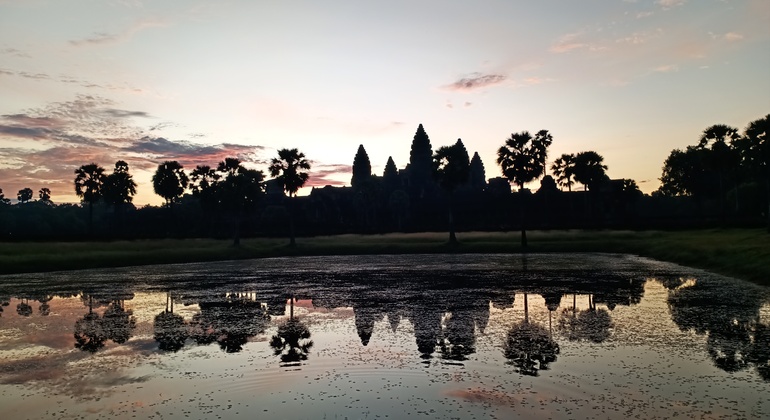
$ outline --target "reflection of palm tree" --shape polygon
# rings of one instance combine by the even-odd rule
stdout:
[[[573,305],[572,309],[566,308],[562,313],[562,317],[559,321],[559,327],[567,336],[570,341],[579,341],[584,340],[596,343],[601,343],[608,339],[611,334],[610,330],[613,326],[609,312],[605,309],[597,309],[593,297],[589,294],[589,308],[581,311],[576,311],[575,302],[575,296],[573,293]]]
[[[179,315],[173,313],[173,299],[168,292],[167,295],[166,306],[165,310],[157,315],[154,320],[154,339],[158,342],[160,350],[176,352],[183,347],[188,336],[187,326],[183,318]]]
[[[89,312],[81,319],[76,321],[74,331],[74,335],[76,342],[75,347],[81,350],[93,353],[104,347],[107,337],[104,332],[101,318],[98,314],[93,312],[93,298],[89,295]]]
[[[33,311],[32,307],[27,303],[27,299],[22,299],[22,300],[17,306],[17,313],[21,316],[27,317],[31,315]]]
[[[547,370],[549,363],[555,362],[560,349],[558,345],[544,328],[538,325],[530,323],[528,317],[528,309],[527,294],[524,294],[525,304],[525,319],[520,323],[513,326],[508,332],[504,346],[504,355],[516,371],[524,375],[537,376],[539,370]]]
[[[136,326],[136,321],[131,310],[125,311],[123,301],[117,300],[111,303],[105,311],[103,315],[103,323],[106,336],[116,343],[119,344],[125,343],[132,336],[132,331]]]
[[[270,345],[274,350],[276,356],[280,355],[280,358],[282,366],[295,366],[308,359],[309,352],[313,345],[312,339],[310,340],[311,334],[308,328],[293,316],[294,298],[290,301],[291,308],[290,317],[288,321],[279,327],[277,333],[271,337]]]

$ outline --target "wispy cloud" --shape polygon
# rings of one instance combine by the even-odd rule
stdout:
[[[31,58],[31,56],[27,53],[21,50],[15,48],[7,47],[9,48],[0,49],[0,54],[7,55],[9,55],[22,58]]]
[[[70,40],[69,43],[74,46],[83,46],[107,44],[125,41],[129,39],[139,32],[149,28],[162,27],[167,26],[167,22],[156,19],[146,19],[134,23],[134,24],[120,32],[115,33],[103,32],[97,32],[92,34],[91,36],[75,40]]]
[[[745,38],[742,34],[734,32],[729,32],[724,35],[724,39],[731,42],[743,40]]]
[[[444,89],[454,91],[467,92],[492,86],[502,83],[506,80],[507,76],[500,74],[484,74],[476,72],[471,74],[466,77],[461,78],[450,84],[443,86]]]
[[[681,6],[685,4],[687,0],[656,0],[656,4],[660,5],[664,10],[667,10],[674,7]]]
[[[585,34],[582,32],[576,32],[574,33],[569,33],[562,36],[554,43],[550,46],[549,51],[553,53],[566,53],[574,50],[585,49],[593,51],[598,51],[604,49],[603,47],[585,40]]]

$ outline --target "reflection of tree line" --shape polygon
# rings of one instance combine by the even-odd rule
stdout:
[[[693,331],[697,334],[707,336],[706,344],[708,353],[715,366],[727,372],[736,372],[754,367],[759,375],[766,381],[770,381],[770,326],[761,323],[759,318],[761,306],[767,301],[767,293],[753,287],[733,287],[727,288],[717,283],[675,278],[662,281],[669,290],[668,305],[673,320],[682,331]]]
[[[412,323],[418,353],[426,362],[435,357],[452,363],[463,361],[476,352],[476,337],[486,329],[490,313],[490,303],[497,309],[512,309],[517,294],[524,300],[525,318],[510,326],[503,344],[503,352],[515,370],[523,374],[535,374],[555,361],[559,352],[558,337],[572,341],[603,342],[612,335],[611,311],[618,305],[639,304],[644,291],[644,282],[638,279],[603,278],[596,282],[567,279],[544,282],[531,278],[501,282],[437,273],[434,279],[411,279],[363,282],[360,275],[338,275],[330,282],[322,278],[317,287],[304,285],[301,299],[312,298],[314,306],[322,308],[352,307],[356,329],[362,346],[370,345],[376,324],[387,319],[391,330],[395,331],[403,319]],[[265,332],[272,316],[286,316],[287,301],[291,302],[289,319],[279,326],[268,343],[284,365],[289,366],[306,361],[312,347],[311,330],[293,315],[292,283],[285,286],[248,293],[210,291],[203,289],[168,293],[165,309],[154,318],[154,337],[161,351],[177,351],[190,344],[205,345],[217,343],[224,352],[240,352],[249,339]],[[672,279],[662,281],[670,291],[668,301],[673,321],[682,329],[707,335],[707,350],[716,366],[730,373],[754,366],[764,380],[770,380],[770,327],[759,322],[759,308],[768,298],[746,287],[724,293],[722,283],[692,282]],[[133,298],[133,291],[80,293],[88,312],[75,323],[76,348],[91,352],[99,351],[109,339],[118,344],[125,343],[132,335],[136,322],[131,311],[125,309],[124,302]],[[55,294],[18,296],[17,314],[31,317],[34,301],[40,302],[38,313],[45,317],[50,311],[48,304]],[[529,297],[540,294],[549,312],[548,324],[541,325],[529,319]],[[175,304],[197,304],[201,310],[188,321],[174,312]],[[577,295],[588,298],[588,307],[580,310],[576,306]],[[10,304],[10,297],[0,297],[0,312]],[[100,316],[95,309],[105,307]]]

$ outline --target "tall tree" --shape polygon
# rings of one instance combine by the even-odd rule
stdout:
[[[454,224],[453,205],[453,199],[454,191],[461,185],[468,181],[470,169],[470,164],[467,151],[460,138],[454,145],[440,147],[433,156],[434,176],[438,183],[448,194],[448,210],[449,232],[449,240],[450,244],[456,244],[457,242]]]
[[[520,212],[521,218],[521,242],[523,248],[527,246],[524,196],[523,192],[524,185],[544,175],[547,157],[547,150],[553,140],[552,135],[546,130],[540,130],[534,137],[527,131],[512,134],[506,141],[504,146],[499,148],[497,162],[500,167],[505,178],[519,187],[521,198]]]
[[[720,213],[723,222],[726,218],[725,199],[727,179],[731,172],[734,172],[738,167],[740,157],[734,143],[740,138],[737,128],[721,124],[716,124],[705,129],[700,138],[697,148],[702,149],[706,149],[711,152],[706,154],[705,165],[717,175],[719,195]]]
[[[93,232],[93,206],[102,196],[102,188],[104,181],[104,168],[94,163],[80,166],[75,172],[76,176],[74,183],[76,195],[89,205],[89,231]]]
[[[767,190],[768,208],[768,231],[770,234],[770,113],[763,118],[751,122],[745,130],[743,138],[739,144],[741,153],[742,161],[756,176],[760,182],[764,182]]]
[[[183,166],[176,161],[167,161],[159,165],[155,173],[152,178],[154,192],[165,199],[168,206],[172,208],[175,201],[179,199],[183,194],[188,185],[189,181],[188,177],[184,171]]]
[[[708,187],[707,176],[703,163],[704,159],[703,155],[709,151],[689,146],[683,151],[679,149],[673,149],[664,162],[659,191],[663,196],[694,196],[698,198],[707,191]]]
[[[557,183],[561,187],[567,187],[569,192],[571,192],[571,188],[574,184],[574,166],[575,154],[563,154],[555,160],[551,167],[551,170],[556,178]]]
[[[360,145],[355,156],[352,168],[352,173],[351,186],[355,188],[359,186],[366,181],[372,176],[370,160],[365,150],[363,145]]]
[[[239,246],[241,226],[248,211],[254,209],[260,200],[264,192],[264,172],[243,167],[239,159],[233,158],[227,158],[218,164],[217,171],[221,174],[218,181],[213,184],[219,202],[225,211],[230,214],[233,222],[233,246]]]
[[[7,198],[5,198],[2,188],[0,188],[0,204],[9,204],[10,202],[11,201]]]
[[[44,187],[40,189],[38,193],[40,201],[46,204],[52,204],[51,197],[51,192],[49,188],[45,187]]]
[[[478,153],[479,152],[475,152],[470,162],[469,171],[469,186],[475,191],[481,191],[485,189],[487,184],[485,170],[483,163]]]
[[[106,176],[103,188],[103,195],[105,202],[116,207],[116,211],[121,205],[131,203],[136,192],[137,185],[129,171],[129,166],[125,161],[119,160],[116,163],[112,174]]]
[[[309,180],[309,175],[306,171],[310,170],[311,166],[305,155],[295,148],[293,149],[282,149],[278,150],[278,157],[272,159],[269,169],[271,176],[279,181],[290,200],[297,195],[297,191]],[[296,246],[294,227],[294,215],[289,213],[290,235],[290,247]]]
[[[32,189],[27,187],[28,188],[24,188],[18,192],[17,197],[19,203],[23,204],[32,200],[34,194]]]
[[[433,154],[430,140],[421,123],[415,134],[411,145],[409,169],[408,174],[410,187],[418,196],[422,196],[432,181]]]
[[[585,151],[579,153],[574,157],[572,173],[576,181],[584,185],[585,190],[590,190],[604,179],[605,173],[607,166],[603,164],[603,157],[594,151]]]

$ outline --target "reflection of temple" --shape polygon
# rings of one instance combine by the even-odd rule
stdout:
[[[608,274],[548,276],[531,267],[527,272],[502,273],[433,271],[395,272],[347,271],[338,273],[322,272],[298,277],[296,273],[272,273],[270,278],[248,284],[217,284],[211,289],[199,277],[188,283],[178,279],[171,283],[166,306],[154,319],[153,334],[161,351],[177,351],[197,345],[215,344],[225,352],[238,352],[255,337],[262,336],[258,345],[273,344],[283,364],[300,363],[310,358],[312,324],[293,316],[293,295],[311,301],[316,308],[352,308],[357,342],[368,347],[380,345],[389,336],[377,337],[379,331],[412,329],[414,352],[428,363],[459,363],[472,358],[477,350],[477,338],[486,331],[491,309],[511,311],[515,303],[530,308],[535,295],[542,296],[548,320],[519,320],[507,326],[508,334],[501,338],[505,353],[514,369],[524,374],[536,373],[556,360],[559,339],[600,344],[611,338],[613,333],[612,312],[621,306],[638,304],[643,296],[645,279],[635,274]],[[768,297],[747,285],[730,289],[720,282],[661,278],[660,282],[669,290],[668,303],[672,319],[682,329],[706,336],[706,349],[715,366],[730,372],[753,369],[764,379],[770,380],[770,327],[759,320],[759,310]],[[88,310],[74,325],[75,345],[85,351],[91,352],[130,341],[134,333],[136,321],[125,303],[133,298],[134,288],[125,285],[115,289],[61,290],[30,294],[1,290],[0,308],[4,308],[3,316],[44,317],[50,310],[48,303],[55,296],[77,296]],[[176,310],[179,303],[198,306],[198,312],[191,315],[188,308],[181,316]]]

